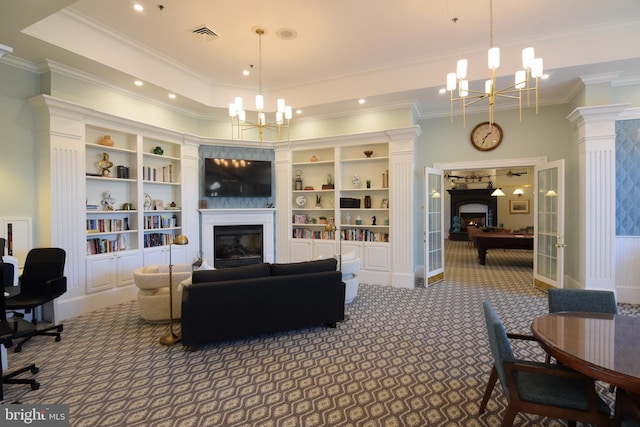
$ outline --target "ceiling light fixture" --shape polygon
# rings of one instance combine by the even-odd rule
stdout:
[[[259,79],[259,93],[256,97],[256,108],[258,115],[256,122],[246,120],[246,113],[243,107],[243,102],[241,97],[236,97],[233,103],[229,103],[229,114],[232,124],[232,140],[234,137],[234,128],[237,132],[238,139],[242,139],[243,130],[258,129],[260,142],[262,145],[263,139],[263,130],[266,128],[277,132],[278,140],[280,140],[282,127],[288,129],[292,118],[292,108],[285,105],[285,101],[282,97],[277,100],[277,108],[275,120],[272,122],[267,122],[264,110],[264,98],[262,94],[262,37],[265,32],[264,28],[258,27],[254,31],[258,35],[259,43],[259,61],[258,65]]]
[[[528,47],[522,50],[522,61],[524,70],[520,70],[515,73],[515,83],[502,89],[496,89],[496,70],[500,64],[500,55],[499,48],[494,47],[493,32],[493,1],[489,0],[490,28],[490,48],[488,52],[488,65],[490,72],[490,79],[485,81],[485,91],[480,91],[469,89],[469,82],[467,78],[467,59],[458,59],[456,72],[447,74],[447,89],[450,93],[450,118],[453,123],[453,106],[455,101],[459,101],[464,126],[466,123],[466,108],[482,100],[487,99],[489,103],[489,122],[493,123],[495,101],[497,97],[509,98],[518,100],[520,117],[522,121],[522,92],[527,92],[527,106],[530,101],[529,93],[533,92],[535,96],[536,115],[538,111],[538,80],[543,76],[543,58],[535,58],[534,47]],[[453,92],[458,86],[458,96],[454,97]],[[534,79],[534,85],[530,84],[530,78]]]

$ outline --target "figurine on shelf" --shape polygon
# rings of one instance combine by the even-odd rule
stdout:
[[[358,175],[354,175],[354,178],[352,179],[352,183],[354,187],[355,188],[359,188],[361,187],[361,183],[360,179]]]
[[[109,154],[105,152],[102,154],[102,158],[103,159],[98,162],[98,166],[102,171],[101,175],[103,176],[101,177],[110,177],[110,169],[113,165],[113,164],[109,159]]]
[[[334,217],[330,217],[328,222],[325,228],[325,231],[335,231],[336,229],[336,227]]]
[[[105,210],[112,211],[114,210],[115,200],[112,196],[110,191],[105,191],[103,194],[102,205],[104,206]]]
[[[372,216],[372,224],[370,225],[374,226],[378,225],[376,223],[376,216]]]

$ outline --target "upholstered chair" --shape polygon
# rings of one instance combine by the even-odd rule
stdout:
[[[140,316],[147,321],[154,323],[161,323],[169,320],[169,265],[150,265],[138,268],[134,272],[134,281],[139,290],[137,297]],[[178,286],[181,282],[191,277],[192,268],[192,264],[173,264],[173,304],[172,311],[174,319],[179,319],[181,315],[182,288]]]
[[[569,425],[575,426],[575,421],[586,422],[600,426],[609,426],[610,407],[597,395],[594,380],[560,365],[551,365],[539,362],[518,360],[514,356],[506,331],[490,303],[484,302],[483,307],[490,347],[494,362],[488,387],[489,395],[485,393],[479,409],[480,413],[484,413],[490,392],[499,378],[508,404],[501,426],[512,426],[517,413],[528,413],[569,420]]]
[[[552,288],[548,290],[549,313],[568,312],[587,312],[613,314],[617,314],[617,306],[614,293],[610,291],[591,290],[581,289],[562,289]]]

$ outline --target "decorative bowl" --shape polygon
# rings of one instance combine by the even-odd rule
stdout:
[[[373,150],[366,150],[368,151],[364,151],[365,156],[368,158],[370,158],[372,156],[373,152]]]

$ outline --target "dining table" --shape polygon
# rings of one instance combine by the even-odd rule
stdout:
[[[633,393],[640,393],[640,316],[578,312],[561,312],[541,316],[535,319],[531,326],[532,333],[543,349],[560,363],[591,378],[607,383]]]

